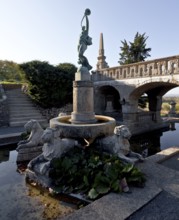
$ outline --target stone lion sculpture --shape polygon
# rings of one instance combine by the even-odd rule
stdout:
[[[119,158],[125,162],[134,164],[135,162],[139,161],[143,161],[144,159],[141,155],[130,150],[130,145],[129,140],[131,136],[131,132],[129,130],[127,126],[123,125],[119,126],[116,126],[114,130],[114,135],[98,139],[97,138],[96,144],[105,151],[112,154],[116,154]]]
[[[61,139],[59,136],[58,131],[52,128],[47,128],[43,133],[42,137],[41,137],[44,144],[42,148],[42,154],[31,160],[28,165],[28,169],[33,170],[35,173],[48,176],[48,172],[50,167],[50,163],[53,158],[59,158],[65,153],[74,147],[78,145],[78,143],[77,141],[73,139],[69,139],[65,138]]]
[[[23,140],[18,143],[18,147],[15,149],[18,151],[21,149],[26,148],[37,147],[35,146],[42,145],[43,143],[41,137],[43,133],[44,130],[43,129],[37,120],[31,120],[27,122],[24,126],[24,127],[26,131],[26,132],[30,132],[30,134],[27,140]]]

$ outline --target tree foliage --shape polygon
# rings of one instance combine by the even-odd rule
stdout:
[[[70,101],[71,103],[72,101],[72,92],[73,94],[72,85],[73,87],[72,83],[74,79],[74,76],[77,70],[76,66],[70,63],[59,63],[61,64],[57,65],[57,69],[62,73],[64,74],[64,78],[65,82],[64,83],[64,87],[63,87],[67,92],[66,99]]]
[[[33,61],[21,64],[20,66],[26,74],[26,78],[29,83],[29,93],[32,98],[43,107],[60,107],[67,103],[71,102],[72,100],[72,82],[74,78],[74,75],[76,71],[76,67],[72,64],[68,63],[62,64],[60,64],[57,66],[50,65],[48,62],[35,60],[36,61]]]
[[[25,77],[24,73],[17,63],[10,61],[4,60],[6,61],[0,60],[0,81],[6,81],[15,82],[19,82],[24,81],[24,75]]]
[[[146,33],[140,34],[137,32],[134,38],[134,40],[135,41],[127,43],[129,42],[125,41],[127,40],[121,41],[122,45],[120,48],[121,50],[119,62],[120,65],[128,64],[133,63],[144,61],[145,61],[146,58],[150,56],[149,52],[151,51],[151,48],[146,48],[146,40],[149,38],[144,34]]]
[[[148,100],[148,96],[145,94],[143,94],[138,100],[138,106],[142,108],[143,109],[147,107]]]

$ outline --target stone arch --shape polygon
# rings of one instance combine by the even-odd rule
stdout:
[[[136,104],[138,103],[138,99],[140,98],[142,94],[146,93],[148,98],[148,115],[145,116],[151,119],[149,120],[156,121],[161,121],[160,113],[162,104],[162,96],[170,90],[178,86],[179,83],[177,81],[177,84],[173,82],[174,83],[168,82],[170,81],[164,82],[166,81],[161,81],[159,82],[146,82],[139,85],[131,93],[129,97],[130,102],[136,102]],[[144,111],[143,113],[141,112],[140,114],[144,114]],[[136,112],[140,109],[135,109],[137,110]],[[147,113],[146,111],[145,114]]]
[[[94,99],[95,113],[98,114],[111,115],[114,113],[121,113],[122,109],[120,101],[120,95],[118,91],[114,86],[108,85],[107,84],[105,85],[97,86],[95,89]]]
[[[152,79],[150,80],[144,81],[141,83],[136,85],[136,88],[130,93],[129,98],[130,100],[134,100],[138,98],[139,98],[140,95],[144,93],[151,93],[153,91],[157,92],[156,93],[156,95],[158,95],[162,96],[170,90],[178,86],[179,86],[179,82],[177,81],[172,80],[162,81],[153,81]]]

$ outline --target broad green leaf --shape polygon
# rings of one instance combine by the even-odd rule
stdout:
[[[90,199],[96,199],[99,195],[99,193],[93,188],[89,191],[88,195]]]
[[[106,176],[113,180],[118,178],[119,171],[115,169],[115,167],[113,165],[107,164],[106,163],[105,168],[104,166]]]
[[[110,187],[108,186],[102,185],[100,185],[96,188],[94,189],[100,194],[105,194],[109,192],[110,191]]]
[[[120,191],[120,187],[119,180],[115,180],[112,184],[111,186],[112,190],[114,190],[116,192]]]
[[[127,165],[123,168],[122,172],[127,173],[128,173],[133,169],[134,165],[133,164],[129,164]]]

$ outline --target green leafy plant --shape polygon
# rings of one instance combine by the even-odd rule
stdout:
[[[77,69],[73,64],[67,63],[60,64],[57,66],[50,65],[48,62],[44,62],[36,60],[30,62],[24,63],[20,65],[21,69],[24,71],[26,80],[28,83],[28,92],[31,98],[37,103],[41,106],[45,108],[56,107],[60,107],[68,103],[72,103],[72,83],[74,79],[75,73]]]
[[[51,165],[52,168],[50,172],[50,176],[53,180],[56,187],[58,187],[58,191],[65,193],[79,193],[84,195],[91,199],[95,199],[100,197],[112,191],[115,192],[121,192],[120,181],[125,177],[130,185],[131,184],[136,183],[134,184],[142,187],[145,181],[145,177],[144,174],[132,165],[126,165],[121,162],[117,156],[113,156],[103,152],[100,152],[95,149],[91,147],[87,149],[76,148],[65,154],[62,158],[58,159],[53,159]]]

